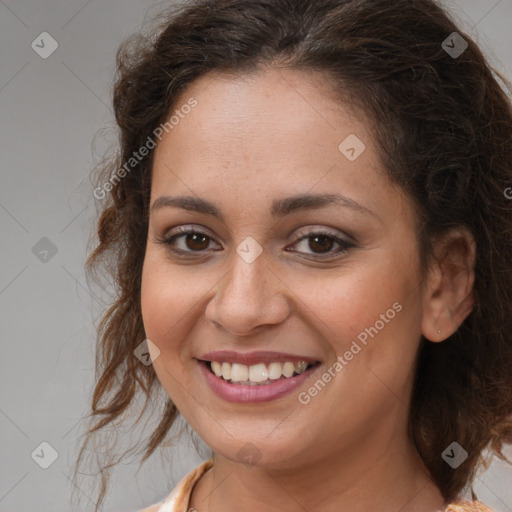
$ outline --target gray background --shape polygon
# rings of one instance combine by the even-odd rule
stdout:
[[[94,320],[106,298],[91,293],[85,280],[83,267],[98,203],[93,197],[89,174],[96,157],[115,138],[98,130],[114,126],[110,105],[110,89],[114,71],[115,51],[122,40],[140,27],[148,12],[153,16],[166,2],[146,0],[0,0],[1,74],[0,78],[1,124],[0,148],[1,162],[0,216],[2,235],[0,274],[1,339],[0,378],[0,512],[53,512],[71,510],[70,469],[76,455],[80,419],[86,414],[94,380]],[[138,471],[133,458],[112,475],[112,489],[103,511],[136,511],[165,497],[183,475],[202,460],[186,437],[170,463],[161,458],[171,450],[164,447]],[[512,75],[512,0],[457,0],[444,3],[456,13],[464,29],[475,38],[494,65],[510,79]],[[512,512],[512,470],[499,460],[477,479],[476,488],[479,498],[497,510]],[[41,58],[30,45],[41,32],[47,32],[58,42],[58,49],[46,59]],[[58,452],[58,459],[47,469],[42,469],[30,456],[42,442],[47,442]],[[89,498],[97,494],[85,484],[76,490],[82,497],[81,510],[94,510]],[[96,135],[96,151],[91,145]]]

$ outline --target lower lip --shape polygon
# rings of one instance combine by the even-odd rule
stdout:
[[[204,362],[198,361],[200,370],[213,392],[221,398],[229,402],[248,403],[255,403],[268,402],[284,396],[290,393],[297,388],[316,372],[320,365],[318,363],[300,375],[293,377],[275,380],[272,384],[260,385],[252,385],[232,384],[212,373]]]

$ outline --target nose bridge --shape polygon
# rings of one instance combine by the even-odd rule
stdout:
[[[254,261],[249,263],[237,254],[233,259],[233,264],[225,279],[225,285],[222,289],[222,293],[227,296],[229,300],[234,299],[239,299],[248,305],[253,305],[261,302],[268,286],[268,279],[267,274],[269,270],[265,265],[262,257],[260,257]]]
[[[253,241],[241,242],[229,263],[230,269],[218,284],[213,297],[207,307],[206,316],[226,330],[238,334],[243,334],[252,331],[260,325],[267,324],[276,324],[285,320],[288,314],[288,309],[285,296],[281,292],[280,282],[274,275],[274,271],[270,268],[268,260],[260,248],[259,251]]]

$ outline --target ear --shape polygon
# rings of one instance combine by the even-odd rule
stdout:
[[[476,251],[476,245],[474,239],[466,228],[456,228],[438,238],[434,243],[434,260],[429,269],[423,299],[423,308],[422,331],[423,336],[429,340],[435,342],[443,341],[455,332],[471,312],[474,304],[473,288],[475,275],[474,270]]]

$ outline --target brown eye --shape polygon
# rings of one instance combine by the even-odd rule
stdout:
[[[190,233],[185,236],[185,245],[192,250],[204,250],[208,247],[209,243],[209,237],[203,234],[195,233]]]
[[[308,238],[310,241],[309,246],[312,250],[322,252],[328,252],[332,247],[334,242],[332,238],[324,235],[316,235]]]
[[[212,240],[206,233],[190,228],[180,228],[180,233],[162,239],[161,242],[171,247],[169,248],[178,253],[201,253],[209,250],[208,248]]]
[[[355,247],[355,244],[328,232],[321,231],[319,232],[312,232],[301,237],[294,245],[298,245],[303,244],[303,250],[291,251],[318,257],[317,259],[325,258],[342,254],[348,251],[350,248]],[[335,245],[340,246],[335,249]]]

